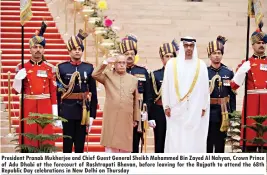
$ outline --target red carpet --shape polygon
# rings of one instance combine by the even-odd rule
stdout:
[[[8,79],[7,72],[10,71],[11,73],[11,80],[14,78],[15,68],[17,64],[21,62],[21,37],[20,12],[20,0],[1,0],[1,30],[0,32],[2,56],[1,88],[1,96],[3,97],[3,101],[7,104],[7,84],[8,86],[7,77]],[[40,29],[41,24],[43,17],[48,22],[48,26],[46,32],[44,36],[47,42],[45,49],[45,58],[51,63],[55,65],[60,62],[64,60],[68,60],[69,58],[68,52],[65,44],[56,26],[56,24],[52,17],[48,7],[44,0],[32,0],[32,10],[33,16],[31,21],[27,22],[24,27],[24,39],[25,44],[24,47],[25,61],[30,59],[28,40],[34,35],[35,30]],[[87,142],[85,145],[85,151],[94,152],[103,152],[104,148],[99,145],[102,122],[102,112],[100,109],[97,114],[97,118],[94,122],[90,135],[86,138],[89,142],[87,150]],[[19,118],[19,97],[13,94],[12,95],[12,125],[18,132]],[[62,148],[62,139],[58,139],[56,145],[60,148]],[[62,130],[59,128],[55,128],[55,133],[62,133]]]

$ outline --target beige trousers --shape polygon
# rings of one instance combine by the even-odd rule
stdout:
[[[106,147],[105,148],[105,152],[108,153],[130,153],[130,152],[123,150],[114,148]]]

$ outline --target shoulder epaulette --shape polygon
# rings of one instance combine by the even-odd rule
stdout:
[[[56,71],[56,66],[52,65],[54,64],[49,63],[46,61],[44,61],[45,64],[52,68],[52,72],[55,73]]]
[[[87,61],[81,61],[84,63],[91,65],[93,65],[93,64]]]
[[[56,67],[57,67],[61,64],[69,62],[70,61],[63,61],[58,63],[57,62]]]
[[[233,71],[233,69],[232,69],[227,66],[223,65],[223,67],[231,71]]]
[[[150,72],[156,73],[155,72],[161,71],[162,68],[158,69]]]
[[[145,65],[139,65],[135,64],[135,66],[142,68],[148,69],[147,68]]]

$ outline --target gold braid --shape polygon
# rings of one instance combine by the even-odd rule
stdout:
[[[217,78],[219,81],[219,88],[222,84],[221,79],[221,77],[217,72],[216,75],[211,79],[210,88],[210,94],[212,94],[212,91],[213,93],[215,86],[215,82]]]
[[[155,73],[151,72],[152,83],[154,91],[157,96],[155,100],[153,101],[155,102],[161,97],[162,91],[162,85],[159,90],[158,92],[157,88],[154,74]]]
[[[64,84],[60,76],[59,70],[57,66],[56,73],[56,75],[59,82],[63,85],[65,89],[63,91],[63,96],[62,94],[61,99],[63,99],[69,96],[72,92],[74,88],[75,82],[76,77],[78,77],[80,89],[81,87],[81,82],[82,84],[80,73],[77,71],[75,71],[72,75],[68,85]],[[68,89],[67,91],[65,90]]]

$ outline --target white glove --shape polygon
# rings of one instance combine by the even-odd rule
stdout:
[[[88,133],[90,133],[94,119],[93,117],[90,117],[90,122],[88,128]]]
[[[238,70],[239,71],[242,73],[247,73],[251,68],[250,61],[245,61],[247,62],[244,62]]]
[[[148,123],[150,127],[155,128],[156,127],[156,123],[155,120],[149,120]]]
[[[233,78],[233,80],[238,86],[242,86],[242,85],[244,82],[245,77],[247,72],[249,71],[251,67],[250,65],[250,61],[247,61],[243,63],[236,73]]]
[[[90,133],[91,129],[92,126],[88,126],[88,133]]]
[[[54,104],[53,106],[52,104],[52,111],[53,115],[58,116],[58,105]]]
[[[93,117],[90,117],[90,121],[89,126],[92,126],[94,119]]]
[[[62,121],[60,120],[56,120],[54,123],[55,126],[61,128],[62,129],[63,128]]]
[[[22,84],[22,80],[14,79],[13,83],[12,88],[18,92],[16,93],[21,93]]]
[[[15,76],[15,77],[12,87],[14,89],[19,93],[21,93],[22,84],[22,80],[26,77],[26,74],[27,76],[26,69],[24,68],[20,70],[19,71]]]
[[[22,69],[18,71],[19,72],[15,75],[15,79],[20,80],[24,79],[26,76],[27,75],[26,70],[27,69],[23,68]]]
[[[147,112],[142,112],[141,115],[141,119],[142,121],[146,121],[148,117],[148,116]]]

